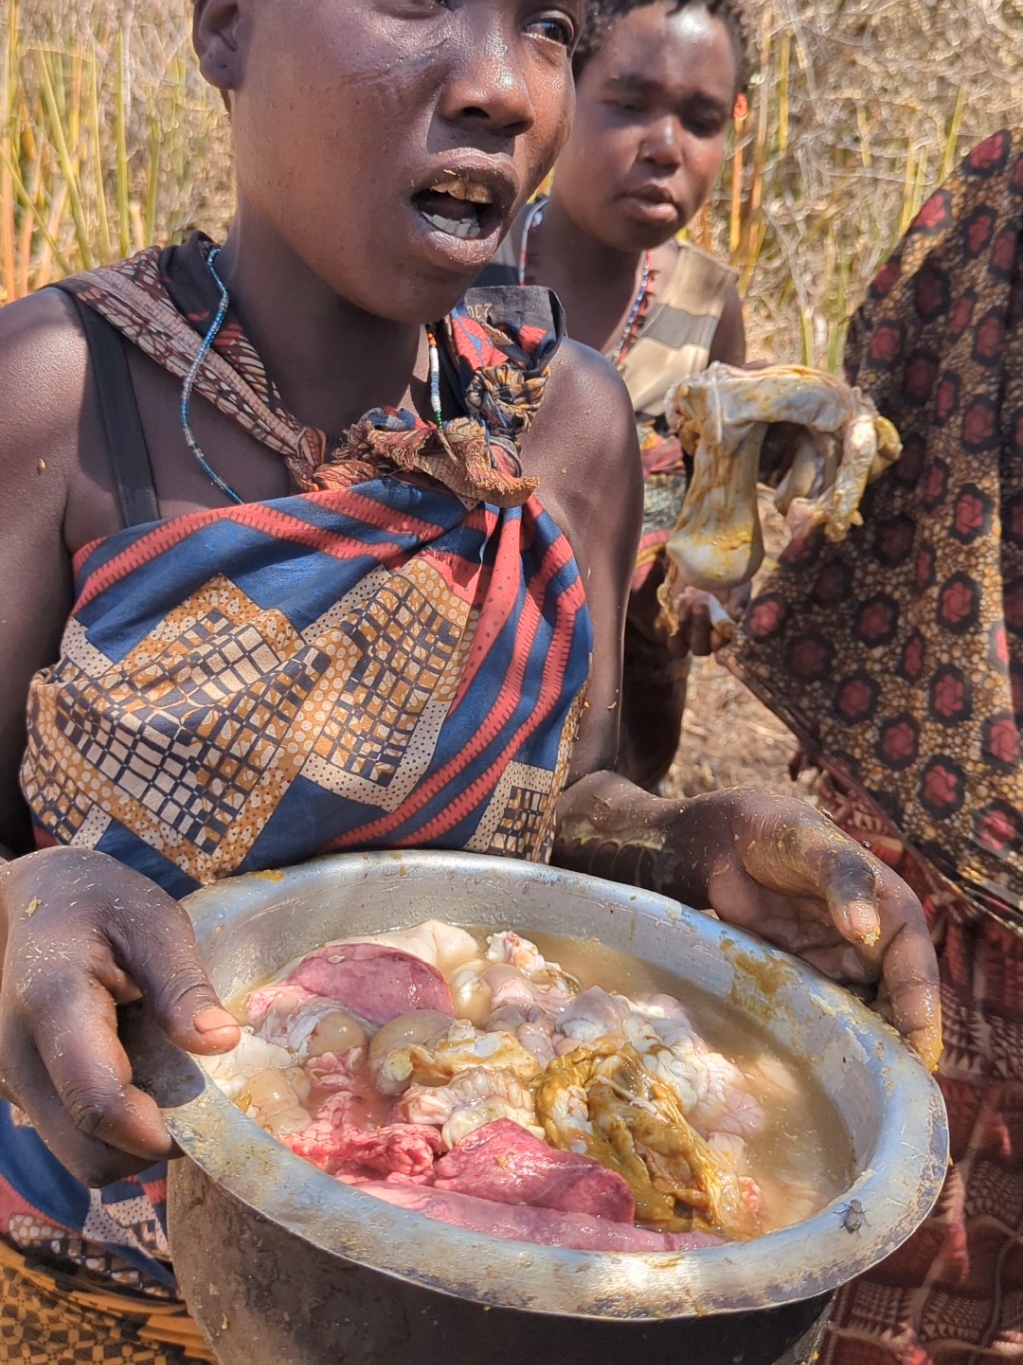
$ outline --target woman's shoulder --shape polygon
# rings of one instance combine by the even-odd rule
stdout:
[[[69,294],[59,287],[47,287],[8,304],[0,308],[0,353],[5,367],[22,363],[30,359],[46,364],[47,360],[67,362],[76,358],[83,363],[86,352],[83,333],[76,306]]]
[[[737,292],[738,271],[729,264],[687,240],[679,240],[674,243],[676,254],[674,263],[659,294],[661,303],[698,315],[720,315],[725,299]]]
[[[0,465],[5,481],[11,479],[22,465],[32,465],[40,474],[74,462],[78,451],[88,364],[88,350],[74,300],[58,288],[47,288],[0,308],[0,389],[4,394],[0,410]]]
[[[583,344],[566,337],[552,363],[543,406],[537,416],[536,427],[559,473],[564,469],[575,481],[584,476],[578,491],[606,500],[610,494],[613,502],[604,504],[607,516],[613,521],[620,511],[627,522],[632,515],[632,504],[642,500],[642,479],[632,402],[622,377],[604,355]]]
[[[605,356],[566,336],[563,311],[555,293],[543,286],[514,286],[472,288],[452,315],[451,334],[468,409],[480,412],[492,432],[515,435],[529,473],[538,474],[544,483],[561,483],[564,475],[578,483],[580,471],[586,470],[586,494],[610,481],[622,488],[630,485],[632,460],[628,457],[636,441],[632,404],[623,380]]]

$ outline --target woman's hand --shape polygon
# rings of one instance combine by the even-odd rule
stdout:
[[[932,1070],[938,1063],[942,1046],[937,962],[920,902],[903,880],[818,812],[795,799],[750,791],[726,791],[694,799],[678,815],[676,856],[697,874],[692,893],[722,918],[806,960],[827,975],[856,985],[882,979],[890,996],[894,1023]]]
[[[744,790],[716,792],[680,803],[654,799],[612,774],[595,774],[572,787],[563,798],[555,860],[562,865],[645,886],[700,908],[713,909],[723,920],[754,933],[838,979],[858,984],[882,979],[890,997],[893,1021],[931,1070],[936,1067],[942,1050],[938,968],[921,905],[912,891],[896,874],[840,831],[831,821],[797,799]]]
[[[174,1154],[174,1147],[154,1100],[132,1085],[131,1066],[117,1035],[117,1006],[143,998],[155,1019],[178,1046],[200,1055],[227,1051],[239,1042],[239,1025],[222,1007],[201,966],[190,922],[179,904],[148,879],[103,854],[60,847],[0,865],[0,934],[6,931],[0,998],[0,1094],[24,1110],[50,1149],[77,1177],[96,1187]]]
[[[725,644],[734,638],[737,623],[741,620],[749,604],[752,586],[748,582],[738,587],[716,594],[689,588],[683,590],[675,604],[679,625],[678,636],[683,653],[690,652],[697,657],[705,657],[716,652]]]

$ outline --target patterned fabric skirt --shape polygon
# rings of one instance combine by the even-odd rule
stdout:
[[[841,796],[825,782],[821,800],[842,827],[890,864],[918,893],[927,913],[940,964],[945,1048],[937,1077],[948,1109],[952,1161],[942,1194],[930,1218],[894,1255],[840,1293],[832,1317],[820,1365],[984,1365],[1023,1361],[1023,929],[967,902],[897,840],[877,816],[853,796]]]
[[[78,1277],[66,1277],[26,1257],[0,1238],[0,1363],[17,1362],[21,1365],[98,1365],[110,1362],[129,1362],[133,1365],[191,1365],[195,1362],[216,1363],[193,1321],[180,1303],[159,1303],[86,1286]]]
[[[824,1365],[982,1365],[1023,1360],[1023,133],[1004,131],[982,143],[924,206],[902,243],[874,281],[850,328],[845,370],[901,433],[904,454],[867,489],[862,524],[836,545],[815,534],[792,542],[750,608],[729,661],[743,679],[796,733],[814,764],[828,770],[843,795],[822,804],[914,886],[927,911],[940,964],[945,1050],[938,1076],[950,1116],[952,1166],[936,1211],[904,1248],[841,1295],[823,1357]]]

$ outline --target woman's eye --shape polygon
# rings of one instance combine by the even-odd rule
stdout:
[[[719,119],[711,117],[689,117],[685,122],[686,129],[699,139],[708,139],[716,136],[722,131],[723,125]]]
[[[528,31],[546,39],[557,43],[567,48],[571,48],[575,39],[575,27],[567,17],[557,14],[542,14],[531,19],[526,27]]]

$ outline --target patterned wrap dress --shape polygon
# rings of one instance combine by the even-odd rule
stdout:
[[[825,803],[838,821],[909,881],[925,904],[940,962],[945,1049],[938,1075],[950,1116],[952,1165],[941,1200],[923,1227],[892,1258],[841,1294],[822,1359],[828,1365],[982,1365],[1023,1360],[1023,620],[1023,137],[1001,131],[973,151],[957,174],[926,203],[897,252],[877,276],[850,332],[846,371],[903,434],[903,456],[868,490],[863,525],[838,546],[815,539],[791,544],[776,574],[752,602],[730,660],[735,670],[799,736],[809,757],[826,772]]]
[[[292,496],[131,525],[75,556],[75,603],[56,663],[32,682],[22,783],[41,847],[56,844],[107,851],[178,896],[221,877],[295,863],[324,851],[400,846],[463,849],[546,861],[589,678],[593,631],[571,548],[520,471],[516,444],[539,406],[563,329],[557,301],[544,289],[475,290],[437,330],[448,388],[463,409],[440,429],[407,411],[375,410],[338,439],[304,426],[283,409],[261,362],[231,313],[198,377],[197,392],[284,458],[297,490]],[[198,1359],[204,1351],[176,1299],[165,1226],[166,1170],[162,1166],[100,1190],[88,1190],[62,1168],[21,1114],[0,1102],[0,1361],[40,1359],[174,1361],[181,1340]],[[172,374],[186,375],[220,300],[205,261],[213,244],[197,235],[187,244],[67,280],[62,287]]]

